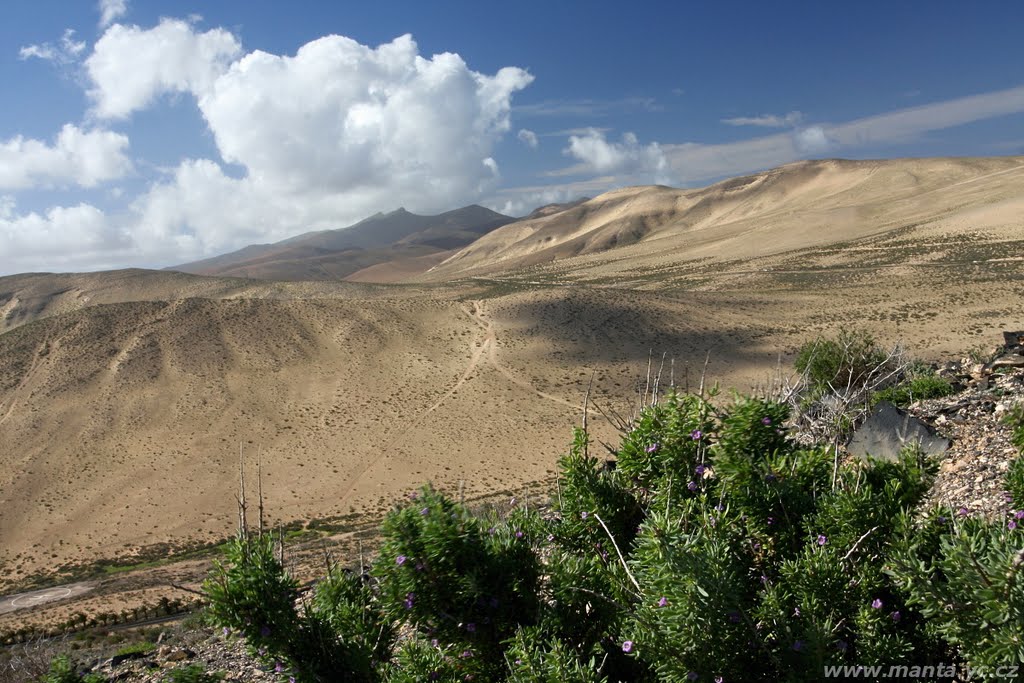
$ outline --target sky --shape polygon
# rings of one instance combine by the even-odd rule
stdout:
[[[515,3],[446,0],[397,2],[264,1],[6,0],[0,29],[0,275],[32,271],[60,272],[174,265],[314,230],[340,228],[398,207],[429,215],[476,202],[511,215],[623,186],[655,183],[690,188],[806,158],[1024,155],[1024,3],[898,2],[585,2],[520,0]]]

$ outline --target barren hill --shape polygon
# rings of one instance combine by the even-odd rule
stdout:
[[[174,266],[172,270],[195,274],[246,277],[268,280],[340,280],[354,273],[375,265],[396,260],[407,260],[441,254],[471,243],[481,235],[515,219],[476,205],[472,205],[434,216],[417,215],[401,209],[388,213],[379,213],[347,228],[306,233],[274,244],[251,245],[235,252],[196,262]]]
[[[727,180],[703,189],[683,190],[658,186],[622,188],[553,215],[514,223],[489,233],[430,270],[422,279],[437,282],[467,276],[488,276],[532,268],[535,273],[563,274],[572,281],[633,276],[638,271],[706,260],[719,262],[768,256],[876,236],[902,229],[930,235],[956,231],[943,228],[964,218],[975,232],[988,230],[996,239],[1021,236],[1020,208],[1024,202],[1024,158],[1018,157],[966,159],[908,159],[873,161],[824,160],[799,162],[754,175]]]
[[[649,362],[679,384],[697,382],[706,357],[709,377],[742,389],[766,380],[805,339],[846,327],[869,327],[884,343],[902,339],[919,357],[943,358],[998,339],[1001,329],[1024,329],[1024,158],[805,162],[696,190],[628,188],[488,233],[415,284],[373,285],[348,282],[278,282],[136,270],[86,274],[24,274],[0,279],[0,589],[66,563],[118,556],[147,545],[209,540],[231,533],[240,445],[251,471],[261,449],[268,511],[286,521],[381,510],[425,480],[468,492],[520,491],[525,484],[547,478],[581,416],[580,405],[592,377],[597,405],[627,415]],[[591,412],[594,437],[613,442],[612,426]]]

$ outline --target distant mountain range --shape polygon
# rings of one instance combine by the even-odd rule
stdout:
[[[251,245],[224,255],[171,267],[167,269],[194,274],[243,277],[268,280],[288,281],[368,279],[359,275],[360,271],[386,263],[388,267],[374,269],[378,276],[370,281],[390,281],[389,272],[423,271],[487,233],[516,220],[476,204],[437,215],[417,215],[402,208],[388,213],[378,213],[347,228],[310,232],[272,244]]]

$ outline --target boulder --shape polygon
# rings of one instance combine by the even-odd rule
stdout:
[[[853,455],[863,458],[869,455],[879,459],[896,460],[901,450],[917,443],[926,454],[935,454],[943,452],[949,448],[951,444],[949,440],[938,435],[932,427],[886,401],[881,401],[861,426],[857,428],[847,446],[848,451]]]

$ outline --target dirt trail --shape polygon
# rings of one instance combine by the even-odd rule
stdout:
[[[470,306],[461,306],[462,310],[479,329],[479,334],[470,341],[471,354],[465,370],[453,386],[419,414],[404,428],[379,448],[378,455],[372,458],[362,467],[342,494],[340,500],[344,500],[354,492],[358,484],[365,474],[390,452],[394,445],[422,424],[424,420],[458,392],[473,376],[483,362],[492,367],[512,384],[528,390],[542,398],[573,409],[580,407],[564,399],[541,391],[500,364],[497,356],[498,340],[493,321],[487,320],[482,301],[474,300]]]

